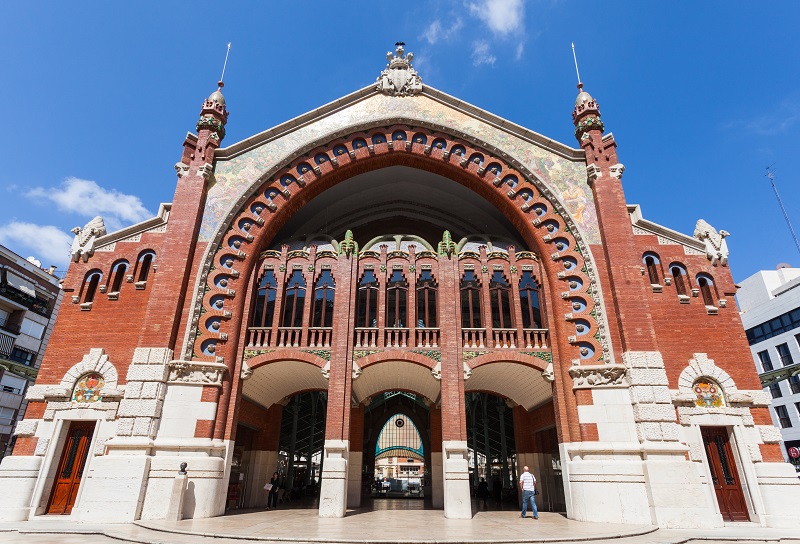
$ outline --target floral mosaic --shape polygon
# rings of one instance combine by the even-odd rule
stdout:
[[[696,395],[695,405],[699,407],[710,408],[719,408],[725,405],[724,398],[719,385],[712,381],[707,379],[699,379],[694,383],[693,390]]]
[[[79,379],[75,386],[72,397],[72,401],[82,403],[92,403],[101,401],[101,391],[104,385],[104,378],[98,373],[95,372],[86,374]]]
[[[347,128],[375,121],[403,118],[445,126],[474,137],[502,150],[523,164],[548,186],[561,201],[579,227],[587,244],[600,243],[598,222],[590,189],[586,181],[586,168],[583,160],[571,160],[492,126],[487,123],[424,96],[397,98],[376,94],[288,133],[232,158],[218,160],[215,171],[215,183],[209,190],[200,236],[202,242],[211,241],[218,227],[242,195],[267,171],[276,165],[285,163],[301,146]]]

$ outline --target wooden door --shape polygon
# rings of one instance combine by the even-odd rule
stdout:
[[[749,521],[749,516],[746,505],[739,475],[732,452],[727,429],[723,427],[702,427],[702,434],[713,485],[722,517],[727,521]]]
[[[74,504],[84,470],[95,425],[94,421],[88,422],[71,422],[64,447],[58,466],[58,470],[55,476],[55,482],[48,506],[47,514],[70,514]]]

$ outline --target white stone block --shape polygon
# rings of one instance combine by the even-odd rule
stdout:
[[[152,399],[163,398],[163,393],[165,386],[163,383],[155,382],[144,382],[142,385],[141,394],[141,398],[148,399]]]
[[[26,419],[17,423],[14,434],[19,437],[29,437],[34,436],[39,422],[39,420],[35,419]]]
[[[30,506],[42,459],[41,457],[27,456],[6,456],[0,463],[0,488],[2,492],[0,496],[0,521],[27,521],[30,513]]]
[[[125,398],[134,399],[140,398],[143,384],[143,382],[136,381],[128,383],[125,392]]]
[[[168,367],[165,365],[148,365],[134,364],[129,367],[127,375],[127,382],[140,381],[146,382],[153,381],[165,381],[168,374]]]
[[[631,387],[631,391],[633,398],[634,402],[638,404],[651,404],[655,402],[654,388],[651,386],[635,386]]]
[[[158,417],[161,415],[162,401],[155,399],[123,399],[120,403],[118,414],[121,417]]]
[[[169,363],[172,358],[173,350],[166,348],[153,348],[149,350],[148,358],[148,362],[152,364],[165,364]]]
[[[135,417],[132,432],[132,436],[151,436],[151,432],[153,425],[154,419],[147,417]]]
[[[34,456],[44,456],[46,453],[50,442],[50,438],[39,438],[34,452]]]
[[[120,417],[117,422],[117,435],[122,436],[131,436],[133,432],[134,418]]]
[[[756,427],[759,431],[761,439],[765,444],[772,444],[781,442],[782,438],[780,430],[773,426],[769,425],[760,425]]]
[[[632,386],[643,385],[650,385],[669,386],[666,374],[663,370],[646,368],[631,368],[629,371],[629,377]]]
[[[660,421],[674,422],[676,418],[675,415],[675,408],[670,404],[640,404],[634,406],[634,416],[637,421],[647,422]]]

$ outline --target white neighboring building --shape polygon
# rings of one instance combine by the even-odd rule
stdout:
[[[774,424],[781,429],[784,442],[782,449],[785,458],[800,472],[800,458],[790,458],[788,452],[792,447],[800,449],[800,374],[771,384],[764,381],[778,374],[800,373],[800,268],[783,267],[775,270],[761,271],[741,282],[737,295],[741,315],[756,366],[763,383],[768,383],[764,391],[769,391],[773,399],[770,411]]]

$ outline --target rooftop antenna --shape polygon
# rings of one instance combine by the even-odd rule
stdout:
[[[219,81],[218,84],[220,88],[224,87],[224,85],[223,81],[226,67],[230,50],[231,46],[231,42],[230,41],[227,45],[227,49],[225,59],[223,66],[222,73]]]
[[[574,61],[575,63],[576,73],[578,81],[578,88],[581,90],[583,86],[579,72],[576,54],[575,49],[574,42],[572,42],[572,49]]]
[[[768,166],[766,176],[770,181],[775,194],[782,211],[785,220],[798,250],[800,253],[800,242],[794,231],[788,215],[785,208],[774,181],[774,176],[776,171],[773,165]]]

